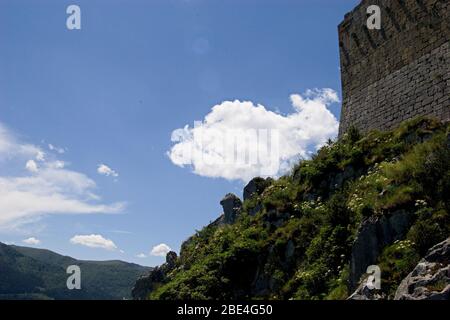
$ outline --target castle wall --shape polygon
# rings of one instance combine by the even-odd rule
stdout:
[[[420,115],[432,115],[444,121],[450,121],[450,0],[363,0],[352,12],[348,13],[339,27],[339,32],[343,97],[340,132],[341,136],[352,124],[364,132],[374,129],[384,130],[392,128],[404,120]],[[382,12],[382,30],[368,30],[366,8],[371,5],[379,5]]]

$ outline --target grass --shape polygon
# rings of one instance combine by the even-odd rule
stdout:
[[[413,268],[429,247],[450,235],[449,201],[450,187],[450,163],[449,138],[450,127],[432,119],[418,118],[402,124],[398,129],[388,132],[372,132],[362,137],[354,128],[340,140],[328,143],[309,160],[300,161],[289,174],[277,180],[259,181],[264,184],[265,190],[244,202],[243,211],[236,223],[229,226],[206,226],[183,244],[177,267],[150,297],[154,299],[344,299],[349,296],[347,285],[352,245],[361,222],[369,217],[386,215],[402,210],[414,213],[416,220],[404,239],[385,248],[379,259],[383,275],[382,292],[391,297],[400,282]]]

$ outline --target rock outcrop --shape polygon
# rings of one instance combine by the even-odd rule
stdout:
[[[259,177],[252,179],[244,188],[243,193],[243,197],[244,201],[249,199],[255,195],[259,195],[270,185],[273,180],[274,179],[269,178],[265,179],[260,177]]]
[[[235,195],[229,194],[222,200],[223,214],[193,235],[181,245],[180,258],[168,255],[166,264],[135,285],[134,296],[139,299],[186,300],[291,299],[297,300],[348,299],[348,293],[358,289],[349,299],[360,300],[393,299],[398,288],[398,299],[416,298],[446,298],[448,290],[448,257],[448,244],[433,248],[414,274],[405,279],[431,245],[446,238],[450,233],[449,199],[450,155],[446,152],[449,141],[450,124],[441,124],[433,120],[417,119],[404,124],[399,129],[384,133],[374,132],[357,140],[347,137],[322,149],[317,156],[299,163],[291,173],[273,182],[264,189],[265,179],[256,178],[246,186],[244,203]]]
[[[173,251],[171,251],[167,253],[166,257],[166,261],[167,269],[170,270],[174,269],[175,268],[178,257],[176,253]]]
[[[263,178],[258,177],[251,180],[244,188],[243,193],[243,197],[244,201],[252,199],[254,197],[262,195],[265,190],[270,186],[273,181],[272,178],[263,179]],[[261,201],[257,201],[255,205],[247,210],[250,216],[254,216],[263,210],[263,206]]]
[[[136,281],[135,285],[132,290],[132,296],[134,300],[144,300],[148,299],[149,294],[159,285],[163,284],[167,281],[167,277],[168,273],[172,271],[176,266],[177,261],[178,257],[176,253],[171,250],[166,256],[166,262],[160,266],[156,267],[147,275],[141,277]]]
[[[382,300],[386,298],[385,295],[378,290],[369,288],[366,281],[363,281],[356,290],[347,300]]]
[[[391,244],[395,241],[403,238],[413,222],[414,215],[404,211],[399,211],[388,216],[376,217],[372,217],[363,222],[360,228],[356,239],[353,244],[351,256],[350,287],[350,291],[354,291],[358,287],[361,277],[365,272],[368,266],[375,264],[384,247]]]
[[[220,204],[222,205],[224,213],[223,218],[221,222],[224,224],[233,224],[241,211],[242,207],[242,202],[236,195],[229,193],[221,200]]]
[[[422,259],[412,272],[402,281],[396,292],[395,297],[396,300],[450,300],[450,237],[448,239],[436,245],[430,249],[424,259]]]

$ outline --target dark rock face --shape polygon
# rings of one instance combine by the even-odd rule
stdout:
[[[290,215],[289,213],[285,212],[280,212],[276,210],[269,210],[264,218],[265,223],[268,227],[277,228],[281,226],[289,219]]]
[[[149,275],[140,277],[136,282],[132,290],[132,296],[134,300],[146,300],[151,291],[153,290],[156,284],[164,282],[166,277],[165,273],[162,267],[157,267],[151,271]]]
[[[357,238],[353,244],[351,258],[350,285],[350,291],[354,291],[358,286],[360,278],[365,272],[368,266],[375,264],[384,247],[391,244],[395,241],[403,238],[413,222],[414,218],[413,214],[403,211],[399,211],[388,216],[384,216],[379,218],[373,217],[363,222],[358,233]]]
[[[295,251],[295,246],[293,241],[291,240],[289,240],[286,247],[285,254],[285,259],[287,260],[291,259],[294,255]]]
[[[450,237],[448,239],[436,245],[430,249],[424,259],[422,259],[412,272],[402,281],[396,292],[395,297],[396,300],[450,300]]]
[[[176,265],[177,259],[178,258],[176,253],[173,251],[171,251],[167,253],[166,258],[166,262],[167,266],[169,269],[173,269]]]
[[[224,213],[222,221],[222,223],[227,224],[233,224],[235,221],[242,208],[242,203],[240,199],[235,195],[230,193],[231,194],[227,194],[221,201],[220,204],[222,205]]]
[[[248,213],[250,216],[254,216],[263,210],[263,206],[262,203],[258,202],[255,207],[251,208]]]
[[[243,196],[244,201],[249,199],[253,196],[262,194],[263,191],[271,184],[272,180],[271,178],[265,179],[258,177],[253,179],[244,187]]]
[[[345,167],[343,171],[338,173],[335,175],[330,177],[329,181],[328,190],[332,191],[335,190],[342,188],[345,182],[351,180],[352,180],[362,175],[362,169],[355,169],[353,166],[349,165],[350,166]]]
[[[166,256],[166,262],[160,266],[154,268],[148,275],[140,277],[136,282],[132,290],[132,296],[134,300],[146,300],[151,292],[159,285],[167,282],[167,274],[172,271],[176,267],[178,258],[176,252],[170,251]]]

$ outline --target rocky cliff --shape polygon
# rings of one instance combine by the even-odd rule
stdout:
[[[402,281],[395,294],[395,299],[402,300],[450,300],[450,237],[448,239],[432,247],[427,254],[407,277]]]
[[[372,132],[362,137],[356,129],[350,129],[338,142],[330,142],[309,160],[300,162],[290,173],[276,180],[255,178],[244,189],[242,202],[236,195],[229,194],[221,202],[224,212],[218,219],[192,236],[182,245],[179,258],[172,252],[165,264],[137,282],[132,296],[137,299],[239,299],[254,298],[277,299],[348,299],[401,299],[439,297],[448,299],[448,241],[435,246],[450,236],[450,126],[431,119],[418,118],[404,123],[398,128],[389,132]],[[369,265],[377,265],[381,271],[381,288],[376,290],[367,287],[366,270]]]

